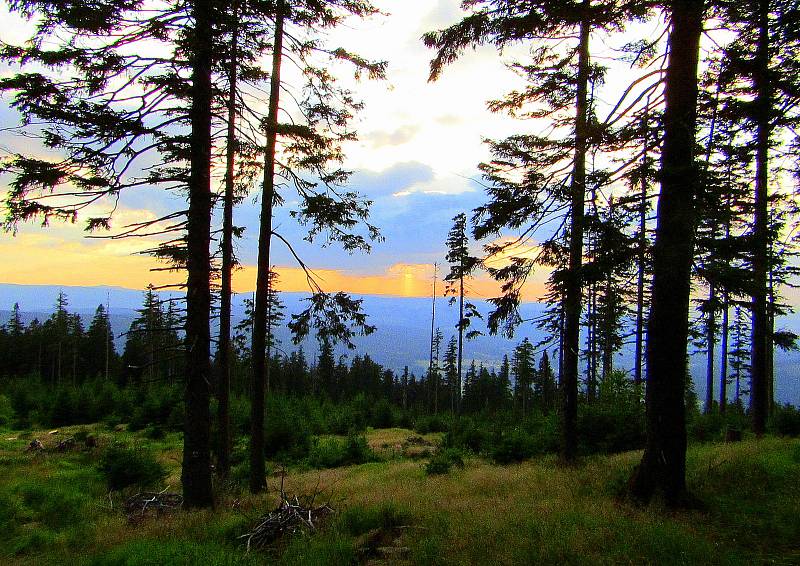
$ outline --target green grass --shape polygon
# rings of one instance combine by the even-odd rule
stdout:
[[[99,426],[66,428],[53,437],[40,430],[29,435],[11,431],[0,431],[0,563],[91,566],[134,566],[156,564],[260,564],[268,561],[284,564],[344,565],[368,558],[358,553],[367,537],[382,537],[380,545],[403,547],[402,560],[387,561],[420,564],[715,564],[800,563],[800,482],[800,441],[780,438],[750,439],[736,444],[707,444],[690,446],[687,464],[688,486],[703,504],[702,510],[673,512],[657,506],[637,507],[617,497],[641,454],[636,452],[586,458],[578,468],[562,469],[552,456],[501,466],[473,456],[446,475],[426,475],[423,462],[406,458],[398,447],[412,432],[401,429],[367,431],[368,446],[382,452],[382,461],[322,470],[291,468],[285,484],[289,493],[310,493],[322,488],[318,501],[329,501],[338,511],[319,532],[284,540],[268,553],[245,553],[239,538],[260,514],[274,507],[278,478],[270,478],[270,492],[257,498],[234,490],[222,493],[215,510],[181,512],[129,525],[120,511],[122,495],[109,495],[97,466],[103,447],[115,441],[144,445],[167,470],[166,483],[179,490],[180,434],[149,440],[148,431],[114,432]],[[35,454],[24,452],[30,438],[40,438],[49,446],[81,429],[98,437],[101,449]]]

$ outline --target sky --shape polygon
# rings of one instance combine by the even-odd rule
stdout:
[[[389,62],[387,81],[361,81],[353,86],[366,105],[354,122],[360,139],[345,146],[345,166],[354,172],[349,186],[373,201],[370,221],[381,229],[386,241],[375,244],[370,255],[347,253],[337,248],[302,243],[303,229],[294,225],[285,208],[277,213],[274,226],[295,244],[304,261],[315,270],[324,290],[407,296],[430,295],[434,261],[442,264],[446,252],[444,243],[455,214],[468,211],[485,201],[476,165],[490,157],[483,138],[502,138],[520,127],[518,121],[488,112],[485,103],[513,88],[519,81],[492,47],[469,51],[435,83],[428,83],[428,65],[433,53],[421,43],[421,34],[457,22],[461,14],[458,0],[376,0],[375,5],[386,13],[363,21],[350,21],[329,36],[330,44],[340,45],[373,59]],[[45,229],[36,224],[20,226],[16,234],[0,234],[0,282],[23,284],[111,285],[139,289],[151,282],[158,285],[177,281],[178,275],[151,271],[155,260],[135,253],[147,247],[146,241],[86,239],[80,220],[76,225],[53,223]],[[235,224],[245,227],[245,235],[236,246],[242,269],[235,274],[234,287],[237,292],[249,292],[255,285],[259,207],[255,187],[253,193],[235,212]],[[183,204],[179,197],[153,188],[124,194],[113,223],[118,226],[153,217]],[[273,244],[273,261],[281,275],[281,287],[290,292],[307,290],[305,278],[288,251],[279,243]],[[41,151],[2,130],[16,125],[18,117],[9,107],[9,98],[0,98],[0,153],[9,149]],[[481,298],[496,295],[497,287],[486,275],[479,276],[470,284],[471,295]],[[26,37],[24,23],[0,29],[0,40],[15,43]],[[528,286],[528,299],[540,295],[547,273],[539,273]],[[9,180],[0,176],[0,191]],[[10,21],[8,13],[0,13],[2,21]],[[447,268],[439,268],[440,279]]]

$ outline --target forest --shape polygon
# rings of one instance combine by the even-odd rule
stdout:
[[[334,44],[333,32],[371,18],[393,18],[368,0],[92,0],[7,0],[6,10],[32,24],[25,42],[0,42],[0,97],[19,122],[3,131],[18,142],[2,149],[3,227],[12,239],[26,223],[84,225],[87,238],[132,243],[175,283],[148,287],[127,331],[116,336],[101,296],[90,320],[72,311],[63,291],[44,319],[25,320],[17,303],[0,331],[0,536],[8,563],[153,564],[310,563],[752,563],[797,560],[800,453],[800,409],[776,401],[776,385],[794,377],[775,370],[776,350],[796,350],[798,336],[780,324],[792,310],[797,274],[800,89],[800,7],[792,0],[464,0],[457,20],[418,39],[430,51],[429,83],[443,85],[476,49],[502,61],[522,86],[486,102],[488,110],[519,125],[510,137],[484,140],[491,159],[476,165],[484,202],[455,215],[444,241],[443,277],[432,281],[429,361],[424,372],[381,367],[353,341],[376,331],[359,297],[329,288],[301,252],[308,245],[368,254],[385,239],[347,164],[366,106],[358,90],[391,79],[391,63]],[[236,215],[250,198],[259,207],[255,290],[242,319],[235,319],[231,303],[244,230]],[[286,311],[275,259],[278,245],[294,259],[309,289],[298,312]],[[128,196],[142,190],[174,193],[177,208],[133,219],[120,212]],[[492,366],[470,357],[470,340],[483,333],[514,337],[517,345]],[[520,312],[535,274],[547,273],[542,314],[530,320]],[[497,291],[484,318],[469,287],[478,277],[492,278]],[[703,352],[706,389],[699,400],[689,373],[689,351]],[[437,327],[437,296],[459,312],[454,328]],[[278,344],[277,328],[289,329],[292,344]],[[319,345],[310,357],[300,345],[309,338]],[[626,348],[633,354],[631,367],[619,362]]]

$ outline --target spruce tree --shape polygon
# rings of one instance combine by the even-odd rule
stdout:
[[[653,254],[653,275],[651,309],[648,322],[646,410],[647,414],[647,441],[644,454],[631,482],[632,493],[637,499],[649,501],[656,492],[663,494],[665,502],[672,507],[686,503],[686,431],[684,394],[687,371],[688,319],[691,267],[694,252],[695,206],[699,183],[695,160],[699,50],[700,37],[703,29],[704,5],[703,0],[673,0],[668,6],[671,19],[668,66],[665,78],[664,131],[661,164],[661,190],[658,203],[658,216]]]
[[[618,26],[633,14],[646,12],[645,4],[635,2],[622,5],[595,6],[588,0],[561,2],[527,2],[503,0],[480,0],[463,5],[472,11],[462,21],[444,30],[426,34],[423,41],[438,52],[431,63],[431,80],[438,78],[444,66],[456,60],[466,47],[492,43],[499,48],[521,41],[530,41],[531,61],[513,65],[528,82],[526,89],[510,93],[505,99],[490,103],[490,109],[522,117],[552,119],[571,134],[562,139],[531,135],[518,135],[489,143],[495,159],[481,166],[488,185],[489,202],[475,210],[476,238],[503,235],[504,230],[519,230],[520,236],[486,247],[489,255],[513,253],[514,247],[527,244],[535,230],[561,216],[563,226],[541,244],[541,253],[533,259],[513,256],[508,266],[490,269],[490,273],[503,283],[503,295],[493,300],[496,308],[489,318],[490,331],[511,333],[522,320],[517,310],[523,285],[537,263],[557,268],[550,286],[550,293],[559,305],[549,323],[561,334],[562,356],[560,367],[562,398],[562,457],[565,462],[575,461],[577,449],[576,426],[577,416],[579,333],[581,310],[584,215],[587,176],[586,159],[590,146],[594,144],[589,95],[590,82],[598,81],[603,70],[592,66],[590,59],[590,38],[592,29]]]
[[[475,330],[469,331],[472,319],[481,317],[474,304],[465,301],[465,280],[470,277],[479,266],[479,259],[469,254],[469,239],[466,214],[460,213],[453,218],[454,223],[446,239],[447,251],[446,258],[450,265],[450,270],[445,279],[447,283],[446,294],[451,295],[451,304],[457,301],[459,312],[456,328],[458,332],[457,371],[457,381],[455,385],[455,402],[456,412],[460,411],[460,400],[462,393],[462,376],[463,342],[466,334],[467,340],[476,336],[481,333]]]
[[[350,118],[361,106],[349,91],[336,85],[334,75],[314,60],[314,56],[326,58],[328,62],[345,61],[353,65],[357,73],[364,72],[372,78],[383,78],[386,64],[371,62],[346,50],[325,45],[322,32],[341,24],[347,16],[368,17],[377,11],[367,0],[336,0],[320,4],[294,0],[277,0],[271,19],[274,23],[272,47],[268,112],[264,122],[263,176],[258,247],[256,292],[254,309],[251,408],[250,491],[259,492],[265,488],[264,447],[264,389],[270,367],[264,358],[267,309],[267,287],[273,236],[286,245],[305,271],[313,293],[306,310],[294,316],[289,326],[298,342],[314,328],[318,328],[318,340],[341,340],[350,345],[354,332],[368,333],[372,331],[360,309],[361,301],[351,299],[343,293],[325,294],[289,241],[273,228],[274,207],[293,199],[276,191],[282,178],[299,200],[299,207],[291,213],[308,231],[307,240],[312,241],[320,234],[327,236],[327,242],[339,242],[347,251],[370,250],[369,240],[379,238],[378,230],[367,222],[370,203],[352,191],[342,190],[350,174],[338,165],[343,160],[342,143],[356,138],[348,124]],[[303,85],[295,85],[295,93],[289,99],[295,101],[299,123],[280,123],[279,116],[280,106],[289,107],[281,98],[281,93],[292,86],[282,81],[281,74],[285,56],[301,67]],[[366,235],[355,232],[360,223],[366,226]],[[282,144],[282,159],[277,159],[278,143]]]

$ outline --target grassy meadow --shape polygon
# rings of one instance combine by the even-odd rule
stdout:
[[[269,550],[246,553],[240,538],[261,514],[275,507],[280,479],[274,474],[269,481],[270,491],[262,496],[250,496],[235,482],[219,487],[220,498],[214,511],[180,511],[129,523],[121,509],[124,497],[137,489],[110,493],[98,465],[105,446],[121,442],[141,446],[165,466],[167,475],[160,485],[179,491],[181,435],[172,432],[155,439],[144,431],[135,433],[98,426],[61,428],[56,436],[44,431],[0,431],[0,564],[121,566],[176,564],[436,564],[791,564],[800,563],[800,441],[773,437],[728,444],[697,444],[689,447],[688,483],[702,505],[694,511],[671,512],[657,506],[637,507],[619,496],[641,453],[587,457],[576,468],[562,469],[551,455],[517,464],[497,465],[472,455],[445,474],[428,475],[423,466],[442,435],[433,432],[411,446],[407,440],[417,434],[404,428],[368,430],[365,439],[378,457],[368,463],[321,470],[305,466],[290,467],[284,484],[289,494],[319,493],[317,501],[328,501],[337,510],[320,531],[283,540]],[[94,434],[100,446],[58,452],[52,448],[65,436]],[[47,449],[37,453],[25,451],[32,438],[40,438]]]

